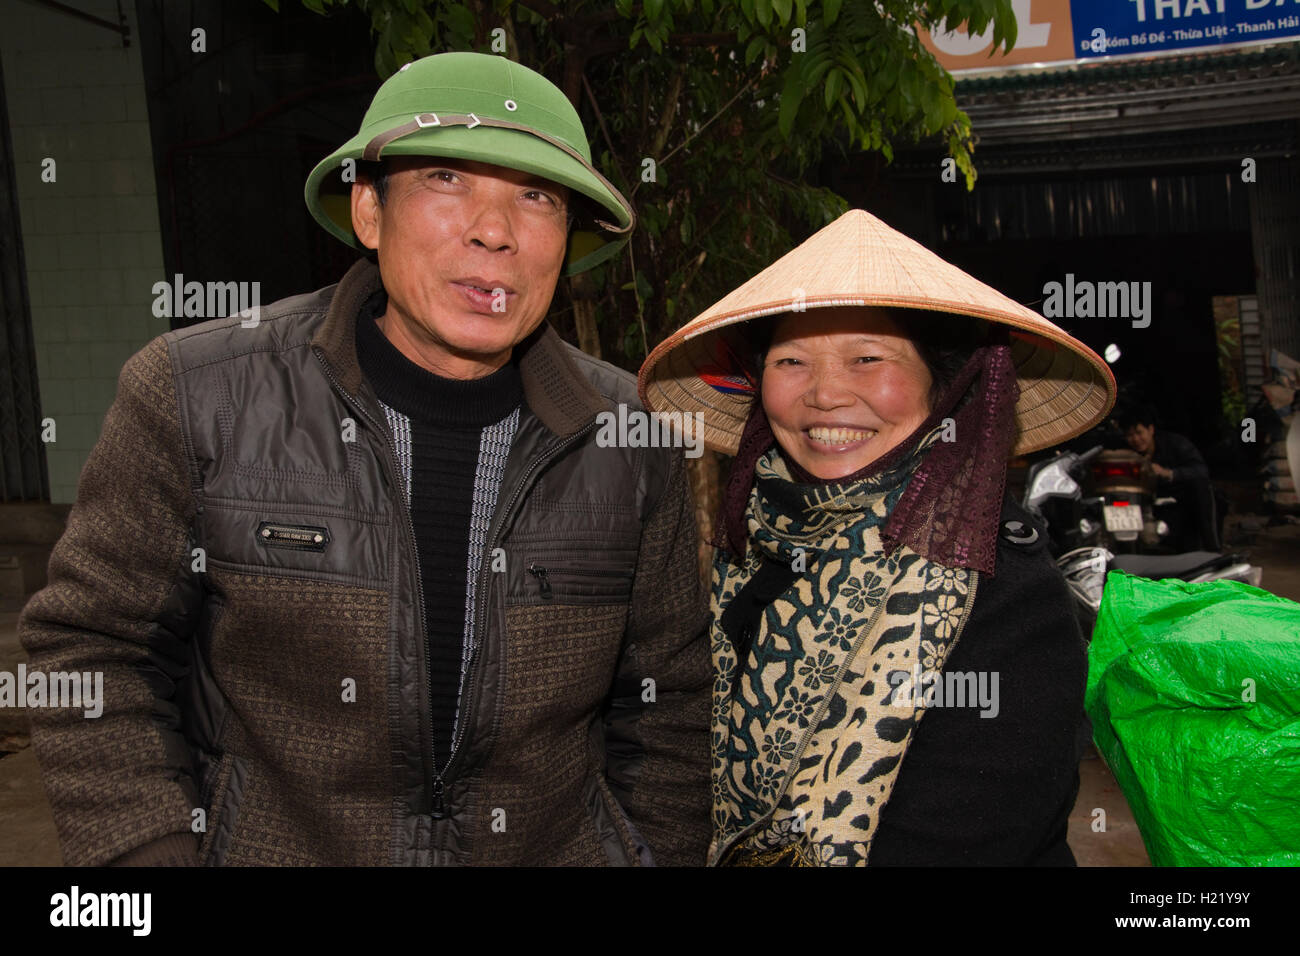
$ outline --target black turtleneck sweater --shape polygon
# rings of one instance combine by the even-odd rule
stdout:
[[[374,320],[386,309],[386,296],[379,294],[368,301],[358,317],[356,343],[360,367],[383,404],[405,481],[423,589],[435,767],[440,772],[449,760],[457,717],[463,665],[468,659],[468,613],[475,597],[468,586],[481,562],[487,523],[491,516],[523,392],[518,368],[512,361],[487,377],[469,380],[445,379],[408,360],[384,335]]]

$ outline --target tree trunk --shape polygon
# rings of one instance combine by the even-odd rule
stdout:
[[[579,349],[596,358],[602,358],[600,335],[596,320],[597,302],[594,286],[590,277],[584,273],[569,277],[569,296],[573,307],[575,324]]]

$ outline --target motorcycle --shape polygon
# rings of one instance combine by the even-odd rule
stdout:
[[[1047,522],[1056,554],[1090,545],[1105,547],[1112,552],[1149,550],[1158,546],[1169,533],[1169,526],[1155,516],[1155,508],[1175,502],[1173,498],[1159,498],[1154,495],[1152,482],[1140,455],[1127,450],[1104,450],[1098,445],[1081,454],[1066,451],[1031,466],[1027,475],[1025,505]],[[1091,493],[1085,495],[1080,480],[1085,477]]]
[[[1060,515],[1077,515],[1079,504],[1086,500],[1075,476],[1086,465],[1104,454],[1099,445],[1081,454],[1064,451],[1029,468],[1023,500],[1025,509],[1048,523],[1049,546],[1074,598],[1076,615],[1086,639],[1090,637],[1101,601],[1107,574],[1111,569],[1154,579],[1174,578],[1187,581],[1238,580],[1259,588],[1263,569],[1249,563],[1246,553],[1187,552],[1179,555],[1118,553],[1097,542],[1079,544],[1079,540],[1097,536],[1103,525],[1084,514],[1072,527],[1060,528]],[[1113,522],[1102,512],[1105,528],[1119,540],[1131,541],[1142,533],[1134,515],[1141,514],[1142,502],[1120,504],[1118,497],[1107,504],[1105,494],[1089,499],[1120,512],[1132,507],[1134,511]],[[1120,481],[1131,479],[1134,473],[1128,465],[1113,466]],[[1111,487],[1110,494],[1123,494],[1123,489]],[[1058,516],[1054,527],[1052,513]]]

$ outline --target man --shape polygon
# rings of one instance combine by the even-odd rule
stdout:
[[[1178,503],[1166,514],[1174,534],[1173,546],[1182,551],[1216,551],[1220,549],[1215,499],[1206,463],[1193,443],[1182,435],[1162,429],[1157,438],[1154,413],[1149,407],[1141,406],[1131,410],[1120,419],[1128,446],[1147,459],[1151,473],[1156,477],[1160,495],[1174,497]]]
[[[380,87],[357,136],[312,171],[305,195],[315,218],[337,237],[377,255],[354,266],[335,287],[159,337],[127,362],[101,438],[86,465],[67,531],[52,554],[49,586],[30,601],[19,626],[33,669],[103,671],[103,717],[91,722],[69,708],[36,713],[33,734],[67,862],[89,864],[702,864],[709,837],[707,737],[710,673],[691,498],[680,450],[598,447],[596,415],[636,401],[634,378],[565,345],[543,320],[563,265],[571,219],[593,210],[608,231],[625,235],[634,222],[629,204],[593,168],[581,121],[562,93],[538,74],[492,55],[442,54],[409,65]]]

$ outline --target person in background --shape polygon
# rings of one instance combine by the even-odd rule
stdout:
[[[1206,463],[1194,444],[1183,435],[1164,429],[1157,430],[1155,414],[1149,406],[1138,405],[1118,416],[1128,446],[1144,457],[1153,476],[1157,479],[1158,495],[1176,499],[1176,504],[1158,509],[1171,528],[1171,545],[1181,551],[1220,551],[1216,503]]]

